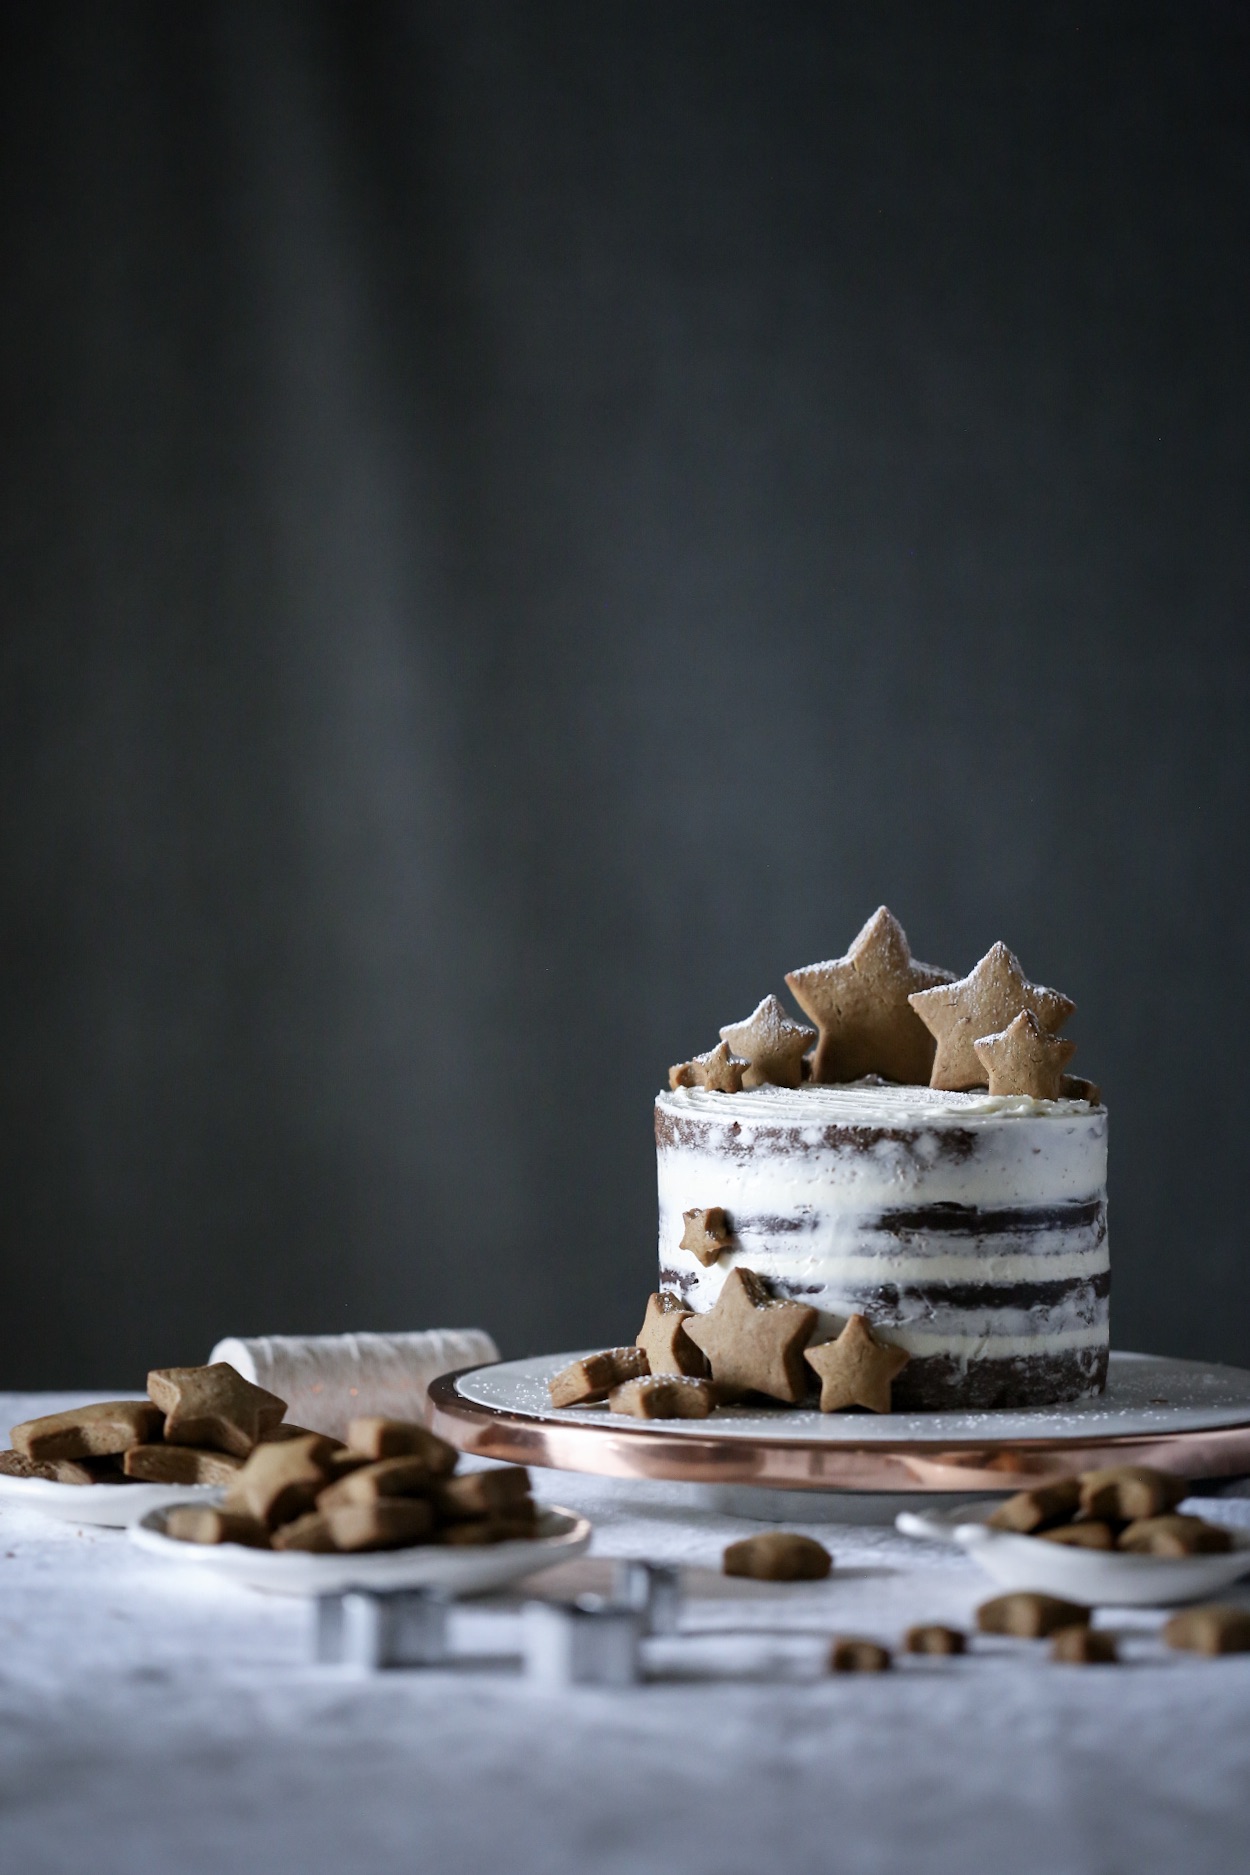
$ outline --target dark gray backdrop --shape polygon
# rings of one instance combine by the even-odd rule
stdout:
[[[484,1322],[512,1353],[630,1335],[654,1270],[651,1100],[669,1062],[709,1043],[793,967],[839,951],[884,898],[928,959],[966,970],[997,936],[1077,1001],[1078,1068],[1103,1080],[1112,1107],[1116,1338],[1121,1345],[1250,1360],[1245,1134],[1250,420],[1250,19],[1243,5],[719,4],[52,4],[27,0],[1,12],[3,500],[3,985],[0,1372],[4,1385],[136,1383],[148,1364],[200,1359],[218,1333]]]

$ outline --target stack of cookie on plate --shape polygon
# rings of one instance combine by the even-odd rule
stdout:
[[[200,1504],[174,1505],[165,1521],[168,1535],[199,1543],[241,1542],[256,1547],[324,1552],[354,1552],[431,1543],[454,1545],[483,1544],[537,1536],[537,1514],[524,1468],[512,1467],[455,1476],[459,1453],[418,1423],[362,1416],[350,1424],[347,1444],[285,1421],[286,1402],[243,1378],[229,1363],[154,1371],[148,1375],[148,1399],[95,1403],[20,1424],[12,1429],[13,1450],[0,1454],[0,1473],[72,1484],[143,1482],[175,1486],[225,1487],[221,1509]]]
[[[94,1403],[13,1426],[11,1452],[0,1453],[0,1470],[7,1475],[76,1484],[136,1482],[194,1486],[228,1486],[258,1444],[301,1430],[283,1427],[286,1402],[247,1381],[225,1362],[208,1366],[154,1370],[148,1375],[148,1399]]]
[[[1152,1468],[1124,1466],[1088,1471],[1016,1494],[997,1507],[985,1520],[991,1529],[1035,1537],[1052,1543],[1098,1551],[1119,1550],[1135,1554],[1177,1558],[1192,1555],[1227,1553],[1233,1546],[1230,1530],[1193,1515],[1179,1514],[1178,1507],[1191,1488],[1188,1480]]]
[[[536,1537],[538,1531],[527,1471],[517,1466],[453,1476],[459,1455],[453,1447],[416,1423],[366,1416],[350,1422],[347,1445],[313,1432],[259,1445],[233,1479],[222,1507],[174,1506],[165,1517],[165,1533],[180,1540],[210,1544],[230,1542],[255,1547],[318,1553],[355,1553],[424,1544],[473,1545]]]

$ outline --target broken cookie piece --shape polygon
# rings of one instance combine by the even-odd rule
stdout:
[[[859,1673],[888,1671],[892,1666],[892,1657],[888,1649],[869,1639],[858,1637],[837,1637],[830,1647],[829,1668],[832,1673]]]
[[[817,1541],[797,1533],[771,1531],[737,1541],[725,1549],[722,1560],[723,1574],[767,1581],[819,1580],[828,1577],[834,1562],[827,1549]]]
[[[16,1478],[35,1479],[78,1486],[97,1484],[114,1484],[124,1482],[121,1454],[87,1458],[42,1460],[30,1459],[17,1451],[0,1451],[0,1474]]]
[[[318,1493],[316,1501],[318,1510],[324,1511],[351,1504],[368,1504],[381,1499],[428,1495],[434,1488],[436,1481],[421,1457],[399,1457],[370,1463],[366,1461],[336,1478]]]
[[[1034,1534],[1075,1514],[1080,1500],[1080,1486],[1077,1478],[1067,1478],[1018,1493],[996,1507],[985,1520],[989,1527],[1021,1534]]]
[[[904,1641],[906,1651],[919,1655],[953,1656],[963,1654],[966,1648],[966,1638],[961,1631],[939,1624],[916,1624],[908,1629]]]
[[[1054,1630],[1052,1634],[1051,1657],[1055,1661],[1068,1664],[1115,1664],[1118,1660],[1118,1651],[1113,1636],[1085,1625],[1073,1625]]]
[[[996,1597],[980,1605],[976,1612],[978,1628],[981,1632],[1030,1639],[1046,1637],[1061,1628],[1089,1624],[1090,1609],[1057,1597],[1031,1591],[1018,1591]]]
[[[314,1509],[270,1531],[270,1544],[274,1550],[322,1554],[333,1553],[336,1548],[327,1516]]]
[[[134,1447],[123,1456],[123,1471],[129,1480],[155,1483],[215,1486],[231,1486],[245,1461],[228,1453],[189,1446],[155,1444]]]
[[[1085,1520],[1057,1526],[1037,1533],[1039,1539],[1062,1546],[1104,1551],[1112,1550],[1116,1545],[1115,1532],[1109,1523],[1097,1520]]]
[[[649,1419],[706,1418],[716,1406],[715,1387],[709,1379],[667,1374],[640,1377],[614,1388],[608,1397],[609,1410],[614,1413]]]
[[[484,1516],[501,1515],[507,1517],[516,1515],[516,1507],[530,1505],[530,1478],[528,1470],[521,1466],[509,1466],[496,1469],[468,1472],[443,1484],[437,1492],[436,1500],[440,1513],[449,1521]]]
[[[28,1458],[45,1461],[88,1459],[118,1454],[161,1438],[162,1414],[156,1405],[146,1400],[95,1403],[18,1424],[12,1428],[11,1437],[14,1449]]]
[[[1174,1513],[1141,1519],[1129,1524],[1119,1535],[1115,1547],[1127,1552],[1176,1558],[1191,1555],[1228,1553],[1233,1547],[1232,1536],[1229,1530],[1198,1517]]]
[[[631,1346],[603,1350],[575,1361],[548,1380],[548,1390],[553,1407],[568,1407],[598,1403],[606,1400],[613,1388],[629,1380],[643,1376],[649,1371],[646,1352],[639,1347]]]
[[[268,1548],[270,1543],[269,1533],[258,1520],[246,1514],[209,1506],[175,1505],[165,1513],[164,1524],[165,1535],[178,1540],[203,1545],[235,1543],[254,1548]]]
[[[1250,1611],[1233,1605],[1206,1604],[1189,1608],[1171,1617],[1162,1630],[1163,1639],[1169,1647],[1210,1656],[1250,1652]]]
[[[421,1499],[377,1500],[374,1504],[338,1506],[322,1513],[334,1549],[342,1554],[404,1547],[422,1542],[429,1538],[435,1526],[435,1513],[430,1503]]]
[[[350,1451],[374,1460],[402,1457],[415,1457],[421,1459],[434,1477],[448,1476],[454,1471],[459,1456],[455,1447],[420,1424],[376,1415],[353,1418],[347,1427],[347,1443]]]
[[[35,1478],[55,1482],[57,1474],[55,1462],[32,1459],[22,1453],[11,1450],[2,1450],[0,1454],[0,1475],[17,1478]]]
[[[1080,1474],[1080,1510],[1085,1517],[1106,1519],[1116,1522],[1129,1522],[1160,1516],[1175,1509],[1188,1491],[1187,1481],[1165,1472],[1145,1467],[1121,1466],[1090,1471]]]

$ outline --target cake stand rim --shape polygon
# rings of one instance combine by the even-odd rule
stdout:
[[[1197,1480],[1250,1475],[1250,1420],[1216,1428],[1056,1437],[963,1439],[831,1444],[801,1437],[760,1439],[739,1432],[714,1438],[672,1433],[660,1422],[622,1421],[595,1426],[507,1410],[463,1398],[458,1382],[484,1368],[479,1364],[442,1375],[429,1384],[430,1428],[468,1454],[513,1463],[622,1479],[700,1484],[740,1484],[800,1492],[895,1493],[1007,1492],[1072,1474],[1077,1459],[1081,1470],[1133,1461]]]

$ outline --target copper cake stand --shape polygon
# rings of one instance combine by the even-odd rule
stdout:
[[[1050,1412],[826,1417],[803,1411],[725,1411],[706,1421],[648,1422],[610,1415],[604,1407],[557,1411],[543,1404],[546,1378],[577,1355],[568,1354],[449,1373],[430,1385],[431,1427],[462,1450],[496,1460],[619,1478],[795,1492],[904,1494],[1004,1492],[1104,1465],[1132,1463],[1153,1466],[1196,1480],[1222,1480],[1250,1474],[1250,1372],[1149,1356],[1112,1355],[1112,1378],[1105,1400]]]

